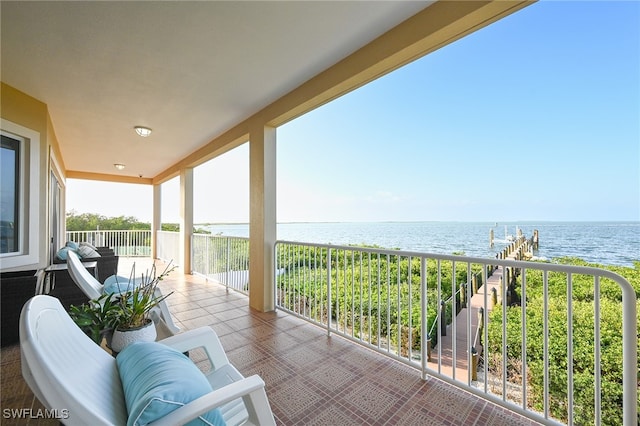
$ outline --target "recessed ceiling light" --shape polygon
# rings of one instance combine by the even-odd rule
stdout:
[[[136,126],[134,128],[137,134],[142,137],[147,137],[151,134],[152,130],[149,128],[141,126]]]
[[[123,170],[125,167],[125,165],[124,164],[116,163],[115,162],[114,167],[119,170]]]

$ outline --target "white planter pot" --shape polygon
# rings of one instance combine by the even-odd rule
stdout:
[[[120,352],[128,345],[134,342],[141,341],[151,342],[156,340],[156,330],[153,322],[149,321],[147,325],[139,328],[126,330],[120,330],[116,329],[113,333],[113,337],[111,343],[111,349],[116,352]]]

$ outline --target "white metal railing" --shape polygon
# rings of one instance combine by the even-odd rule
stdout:
[[[423,376],[433,375],[544,424],[612,424],[637,425],[637,414],[637,297],[630,283],[619,275],[603,269],[516,260],[508,258],[491,259],[345,246],[278,241],[275,245],[276,306],[326,328],[328,333],[335,333],[419,369]]]
[[[425,375],[432,375],[544,424],[612,424],[637,425],[637,386],[637,299],[635,291],[625,278],[604,269],[512,260],[521,253],[511,245],[497,259],[492,259],[357,247],[278,241],[274,246],[275,295],[277,307],[325,327],[328,333],[335,333],[414,367]],[[192,272],[248,294],[249,238],[195,234],[192,238]],[[178,259],[179,233],[162,231],[158,234],[158,259]]]
[[[192,239],[192,273],[200,275],[234,289],[245,294],[249,294],[249,239],[242,237],[232,237],[202,234],[193,234]]]
[[[147,257],[151,255],[151,230],[93,230],[91,231],[66,231],[66,237],[67,241],[82,242],[87,242],[97,247],[109,247],[113,249],[115,254],[119,256],[134,257]]]
[[[156,257],[165,262],[172,261],[173,264],[180,266],[180,233],[173,231],[157,231],[156,236]]]

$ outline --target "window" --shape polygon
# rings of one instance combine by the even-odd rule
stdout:
[[[46,222],[40,219],[41,206],[46,206],[46,189],[41,188],[40,177],[42,172],[40,168],[41,145],[39,132],[4,119],[0,119],[1,138],[0,153],[0,265],[1,269],[29,267],[30,268],[38,267],[42,262],[40,250],[43,245],[42,237],[46,232]]]
[[[20,163],[20,151],[21,145],[24,141],[10,136],[3,133],[1,137],[0,158],[0,254],[19,252],[20,208],[20,172],[21,168]]]

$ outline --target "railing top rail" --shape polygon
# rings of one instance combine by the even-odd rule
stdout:
[[[102,229],[95,229],[93,230],[89,230],[71,231],[67,230],[66,232],[67,234],[86,233],[121,233],[142,232],[146,232],[148,233],[152,231],[149,229],[132,229],[124,230]]]
[[[218,238],[229,238],[248,241],[251,239],[248,237],[235,236],[227,235],[220,235],[210,234],[194,233],[193,236],[203,237]]]

